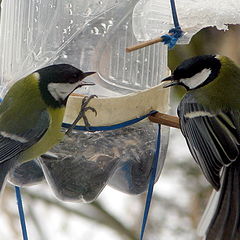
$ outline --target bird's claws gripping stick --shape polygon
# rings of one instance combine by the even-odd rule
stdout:
[[[91,126],[87,118],[85,113],[90,110],[91,111],[95,113],[95,117],[97,115],[97,111],[93,107],[87,106],[91,100],[92,99],[97,97],[96,95],[93,95],[89,96],[85,96],[82,101],[81,108],[81,109],[78,115],[72,124],[70,128],[69,127],[65,134],[69,136],[79,121],[79,120],[83,118],[84,123],[87,130],[89,130],[90,126]]]
[[[161,124],[164,125],[175,128],[180,128],[179,122],[179,118],[177,117],[166,114],[161,113],[157,112],[158,113],[155,113],[150,116],[149,115],[149,120],[155,123]]]

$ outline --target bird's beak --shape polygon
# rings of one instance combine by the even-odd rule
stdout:
[[[91,75],[95,74],[97,72],[85,72],[83,73],[84,77],[84,78]]]
[[[167,77],[160,82],[171,81],[170,83],[167,83],[163,85],[163,88],[171,87],[172,86],[179,85],[179,81],[174,79],[175,78],[171,75],[172,76]]]
[[[80,88],[82,86],[91,85],[95,85],[95,83],[82,81],[80,83]],[[84,72],[83,74],[83,78],[85,78],[96,73],[97,72]]]

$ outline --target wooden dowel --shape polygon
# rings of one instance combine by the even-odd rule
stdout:
[[[126,52],[129,52],[127,53],[143,48],[149,46],[156,43],[164,41],[163,40],[163,38],[161,37],[159,37],[145,42],[143,42],[139,44],[126,48]]]
[[[178,117],[172,116],[167,114],[159,113],[160,112],[156,113],[148,117],[150,121],[171,127],[178,128],[180,128],[179,119]]]
[[[127,53],[143,48],[149,46],[156,43],[164,41],[163,40],[163,38],[162,37],[158,37],[158,38],[153,39],[137,44],[133,46],[129,47],[126,48],[126,52],[129,52]],[[173,33],[168,33],[169,36],[173,35]]]

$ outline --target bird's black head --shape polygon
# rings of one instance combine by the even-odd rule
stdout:
[[[70,94],[76,89],[82,86],[87,85],[95,85],[92,83],[87,83],[83,81],[84,78],[95,73],[96,72],[84,72],[68,64],[60,64],[56,65],[52,65],[41,69],[32,74],[39,79],[39,86],[42,96],[44,100],[49,106],[56,107],[61,107],[62,105],[66,105],[67,100]]]
[[[218,75],[220,71],[221,66],[221,62],[220,61],[216,55],[204,55],[200,56],[197,56],[186,60],[181,63],[173,72],[172,76],[169,77],[164,79],[163,81],[171,80],[172,82],[168,84],[167,84],[163,87],[167,87],[175,85],[180,85],[184,86],[187,90],[190,90],[198,88],[203,86],[209,83],[215,79]]]

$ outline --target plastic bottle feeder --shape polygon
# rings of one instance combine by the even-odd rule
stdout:
[[[92,127],[104,127],[115,126],[144,116],[155,110],[164,113],[168,112],[169,90],[163,89],[159,82],[168,75],[167,62],[167,47],[160,43],[137,52],[127,54],[124,48],[138,42],[133,32],[133,12],[138,0],[78,1],[31,1],[3,0],[1,16],[1,53],[2,97],[6,92],[8,85],[26,75],[46,65],[57,63],[67,63],[79,68],[84,71],[95,71],[99,74],[92,75],[89,80],[97,85],[80,89],[68,100],[64,123],[72,124],[80,110],[83,95],[97,94],[98,98],[92,99],[89,105],[97,110],[97,116],[89,111],[87,117]],[[145,118],[131,125],[113,130],[89,132],[75,129],[70,137],[66,136],[60,144],[51,149],[50,153],[16,167],[9,175],[9,182],[18,186],[27,186],[38,183],[46,179],[56,196],[63,201],[70,201],[89,202],[95,199],[107,184],[123,192],[131,194],[139,194],[147,190],[155,149],[157,130],[157,125]],[[166,154],[169,132],[167,127],[161,127],[161,146],[156,181],[160,174]],[[81,120],[77,127],[85,125]]]

